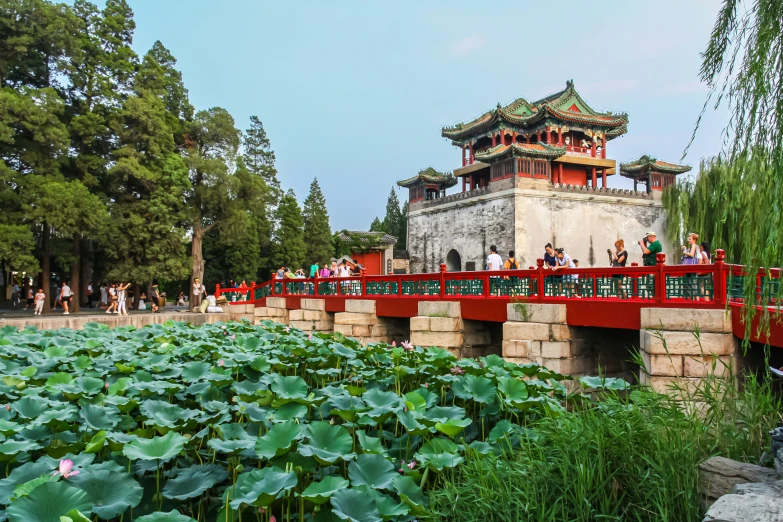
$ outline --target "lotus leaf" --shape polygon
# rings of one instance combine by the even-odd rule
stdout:
[[[451,419],[443,423],[440,422],[435,424],[434,429],[452,438],[456,436],[472,423],[471,419],[467,418],[465,419]]]
[[[393,486],[402,501],[409,507],[412,514],[419,516],[425,515],[427,512],[426,508],[428,504],[427,498],[420,487],[416,484],[412,478],[408,476],[398,475],[393,479]]]
[[[329,475],[319,482],[313,482],[302,492],[301,496],[316,504],[323,504],[327,502],[335,492],[347,488],[349,484],[349,481],[333,475]]]
[[[190,498],[198,497],[208,489],[228,478],[228,473],[220,466],[213,464],[195,465],[179,471],[176,476],[168,481],[163,489],[162,493],[164,497],[179,500],[186,500]]]
[[[384,448],[380,438],[368,436],[364,430],[358,430],[356,433],[359,444],[364,453],[372,453],[386,455],[388,451]]]
[[[381,522],[380,513],[375,504],[374,499],[363,491],[358,489],[343,489],[334,493],[330,499],[333,510],[332,512],[341,519],[350,522]]]
[[[138,439],[126,445],[123,449],[123,454],[131,460],[153,460],[168,461],[179,453],[184,447],[188,439],[174,432],[170,432],[165,435],[160,437],[154,437],[150,439]]]
[[[74,509],[86,515],[91,515],[91,503],[87,493],[63,481],[45,483],[34,489],[29,495],[14,502],[7,508],[6,512],[10,522],[60,522],[60,517],[65,516]]]
[[[272,384],[271,389],[276,395],[279,400],[283,400],[284,402],[304,400],[307,396],[308,392],[308,387],[306,382],[299,376],[278,376]]]
[[[356,487],[365,485],[374,489],[387,489],[392,485],[392,480],[396,474],[393,466],[391,462],[381,455],[375,454],[361,454],[348,467],[348,475],[351,482],[352,486]]]
[[[456,397],[467,400],[469,399],[482,404],[487,404],[495,401],[496,389],[491,379],[484,377],[469,374],[454,383],[452,389]]]
[[[119,423],[119,417],[116,408],[112,407],[104,407],[88,404],[86,404],[81,407],[80,415],[83,421],[83,427],[89,430],[111,430]]]
[[[137,506],[142,499],[143,491],[142,487],[127,473],[104,470],[81,473],[69,479],[70,483],[87,493],[92,504],[94,513],[104,519],[111,519],[119,516],[129,508]]]
[[[140,413],[146,417],[150,423],[158,427],[175,428],[180,424],[198,416],[199,412],[196,410],[184,409],[164,401],[154,400],[148,400],[140,405],[139,409]]]
[[[346,461],[351,460],[356,456],[351,452],[353,445],[353,440],[350,434],[344,427],[330,424],[326,422],[315,422],[307,426],[304,430],[307,443],[299,445],[299,453],[305,456],[313,456],[322,464],[332,464],[341,459]]]
[[[237,509],[244,503],[256,506],[269,506],[282,491],[293,489],[297,484],[297,478],[294,472],[289,473],[273,467],[268,467],[260,470],[255,470],[249,474],[251,479],[240,488],[240,492],[230,504],[233,509]]]
[[[135,522],[197,522],[196,520],[190,517],[183,515],[175,510],[173,510],[167,513],[161,512],[157,512],[137,518],[136,517]]]
[[[258,439],[255,444],[255,451],[259,457],[268,459],[285,454],[290,450],[294,442],[302,438],[301,428],[300,425],[292,421],[274,424],[267,433]]]

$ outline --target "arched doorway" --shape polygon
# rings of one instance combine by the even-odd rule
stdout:
[[[446,261],[447,271],[454,272],[462,271],[461,258],[459,254],[456,250],[452,249],[448,253],[446,257]]]

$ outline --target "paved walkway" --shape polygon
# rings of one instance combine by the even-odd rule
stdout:
[[[0,319],[18,319],[34,317],[33,306],[29,307],[28,310],[24,310],[24,305],[15,308],[7,307],[0,307]],[[72,312],[68,315],[79,316],[95,316],[120,315],[118,314],[107,314],[98,307],[92,308],[83,307],[79,312]],[[168,305],[162,309],[167,313],[172,312],[189,312],[188,306],[176,306]],[[53,317],[60,316],[69,317],[63,313],[63,309],[59,307],[56,311],[52,311],[40,317]],[[133,315],[148,314],[153,313],[149,310],[144,311],[138,310],[129,310],[129,314]]]

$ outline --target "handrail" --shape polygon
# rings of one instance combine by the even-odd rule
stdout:
[[[665,254],[658,254],[656,266],[601,267],[553,270],[545,267],[542,259],[537,259],[537,266],[526,269],[497,271],[447,272],[445,264],[441,264],[438,273],[369,275],[364,270],[359,276],[291,279],[273,279],[260,284],[231,288],[216,287],[215,296],[226,295],[234,304],[253,304],[267,297],[304,296],[382,299],[386,298],[411,299],[449,298],[518,299],[533,302],[538,301],[559,302],[571,300],[596,301],[642,302],[649,306],[687,304],[691,306],[711,308],[725,306],[726,302],[742,302],[742,294],[737,292],[736,278],[748,276],[743,266],[724,264],[724,251],[716,250],[714,263],[706,265],[665,265]],[[769,274],[761,268],[756,275],[759,301],[765,295],[772,295],[765,285],[778,285],[781,269],[770,269]]]

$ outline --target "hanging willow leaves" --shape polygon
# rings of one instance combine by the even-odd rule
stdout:
[[[731,117],[726,130],[726,144],[720,158],[703,162],[700,177],[694,182],[684,182],[664,193],[664,204],[669,214],[669,237],[681,238],[684,231],[700,231],[712,239],[712,247],[726,250],[727,260],[744,264],[749,274],[756,274],[760,268],[769,279],[769,267],[780,267],[783,262],[783,210],[779,204],[783,199],[783,83],[783,62],[780,58],[783,47],[783,0],[769,0],[762,2],[743,2],[739,0],[725,0],[717,19],[707,48],[702,55],[703,60],[700,77],[711,89],[701,115],[714,98],[716,107],[723,103],[728,105]],[[772,297],[783,297],[778,284],[763,284],[757,289],[756,277],[746,277],[741,282],[745,308],[745,324],[749,334],[753,319],[760,309],[759,331],[768,331],[770,316],[767,305]],[[702,120],[700,115],[693,136]]]

